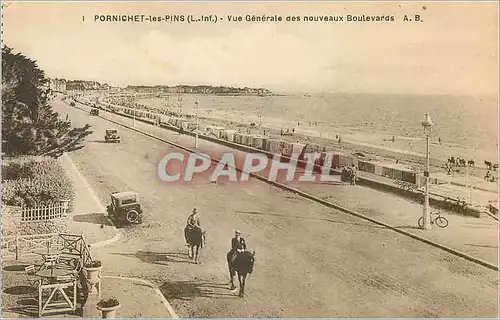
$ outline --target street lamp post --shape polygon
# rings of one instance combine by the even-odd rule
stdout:
[[[469,164],[467,164],[466,167],[466,185],[469,189],[469,203],[472,204],[472,183],[470,183],[469,178]]]
[[[196,108],[196,113],[195,111],[196,121],[196,125],[195,142],[195,148],[198,148],[199,129],[199,120],[198,116],[199,108],[199,102],[197,98],[195,102]]]
[[[428,231],[431,227],[430,220],[429,191],[429,177],[430,155],[430,139],[431,129],[433,124],[429,113],[425,113],[425,120],[421,122],[424,129],[424,133],[426,136],[426,155],[424,177],[425,175],[425,190],[423,212],[423,229]]]
[[[134,110],[134,128],[135,126],[135,103],[133,104]]]

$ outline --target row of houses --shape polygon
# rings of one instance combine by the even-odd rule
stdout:
[[[101,84],[95,81],[75,80],[69,80],[54,78],[49,78],[49,89],[54,92],[65,93],[69,91],[77,91],[96,90],[115,91],[119,91],[119,88],[109,86],[108,84]]]
[[[269,90],[261,88],[250,88],[248,87],[238,88],[222,86],[196,85],[193,86],[189,85],[178,85],[176,86],[127,86],[127,90],[136,92],[147,93],[173,93],[196,94],[251,94],[268,95],[272,93]]]

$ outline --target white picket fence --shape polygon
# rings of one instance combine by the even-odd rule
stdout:
[[[25,207],[21,208],[21,222],[43,221],[57,219],[67,216],[67,210],[69,206],[69,201],[62,201],[58,204],[50,205],[46,206],[34,207]]]

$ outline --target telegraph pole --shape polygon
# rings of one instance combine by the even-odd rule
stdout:
[[[424,128],[424,133],[426,137],[426,156],[424,176],[425,176],[425,191],[423,211],[423,229],[428,231],[431,227],[430,220],[429,191],[429,182],[430,182],[429,178],[430,156],[430,139],[431,129],[433,124],[429,113],[425,113],[425,120],[421,123]]]
[[[199,120],[198,116],[199,110],[199,102],[197,98],[195,102],[196,108],[196,125],[195,142],[195,148],[198,148],[199,130]]]

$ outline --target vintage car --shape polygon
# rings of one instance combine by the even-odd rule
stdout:
[[[120,136],[118,136],[117,131],[116,129],[106,129],[105,138],[104,136],[105,142],[116,142],[120,143]]]
[[[98,116],[99,114],[99,109],[95,108],[92,108],[90,111],[90,115]]]
[[[108,214],[110,218],[116,222],[123,223],[133,224],[137,224],[142,223],[142,216],[143,212],[139,203],[139,198],[137,192],[127,191],[125,192],[116,192],[111,194],[111,204],[107,208]]]

